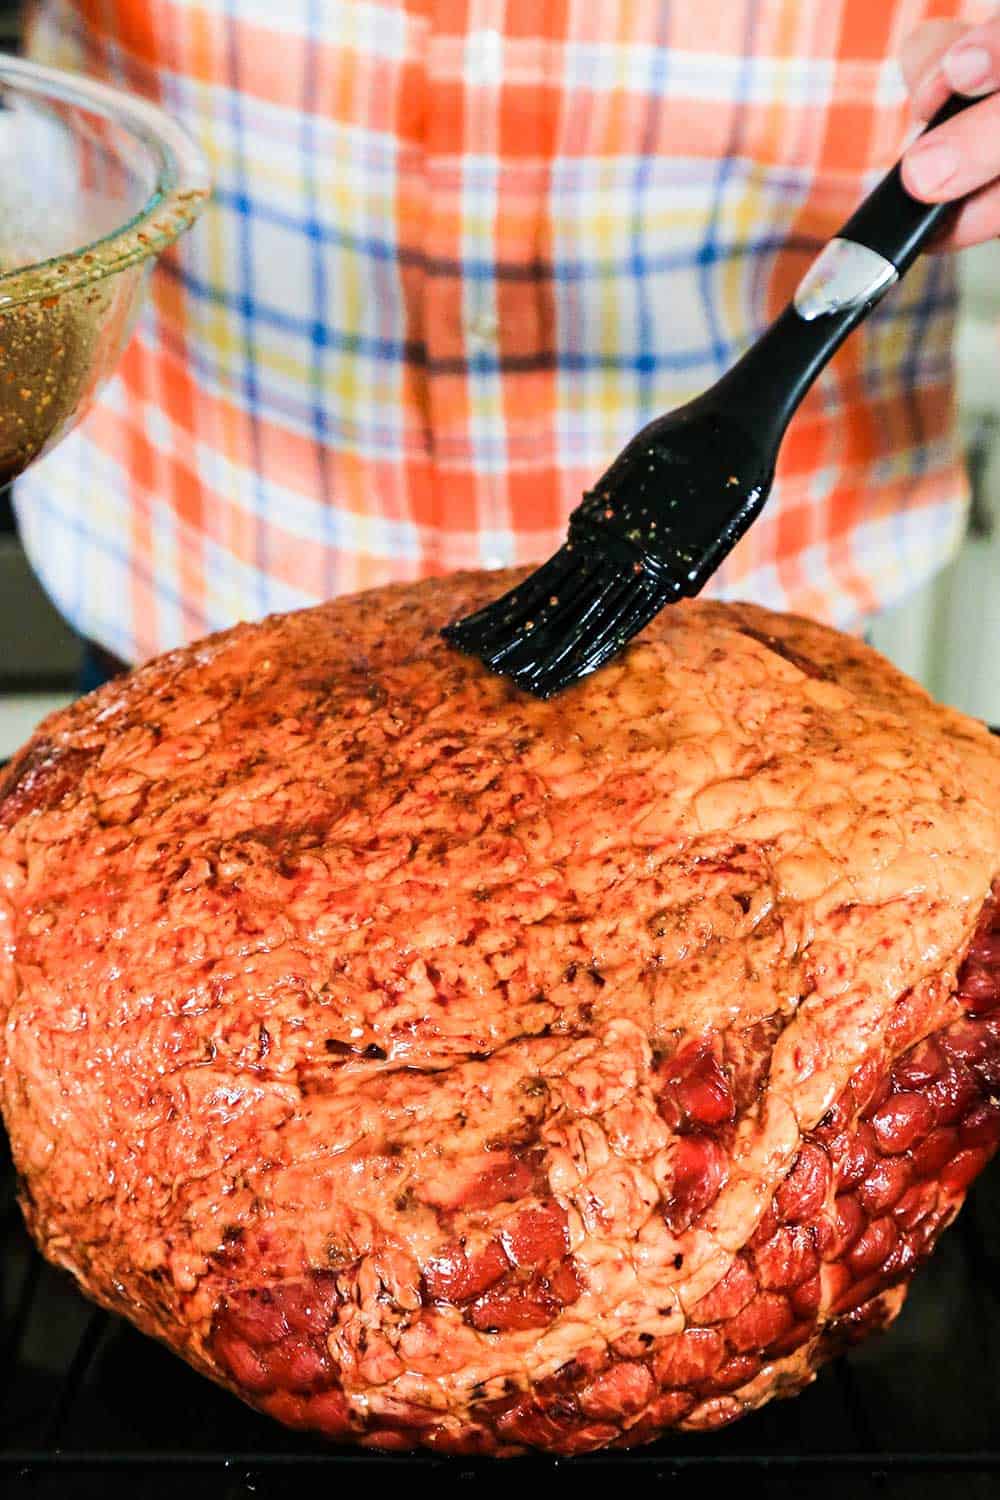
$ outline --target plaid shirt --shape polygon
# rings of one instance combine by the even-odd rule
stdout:
[[[932,15],[978,19],[991,8],[952,0],[277,0],[40,0],[29,27],[29,52],[150,94],[189,126],[207,151],[217,192],[200,225],[157,269],[150,305],[117,376],[81,429],[17,485],[24,544],[49,591],[75,627],[127,659],[138,659],[235,621],[391,580],[459,568],[539,560],[556,548],[577,497],[642,423],[713,382],[780,308],[814,253],[898,155],[906,132],[905,94],[894,58],[907,31]],[[788,431],[772,501],[711,588],[848,624],[897,599],[943,563],[960,538],[966,492],[956,445],[952,382],[953,263],[945,256],[922,261],[835,358]]]

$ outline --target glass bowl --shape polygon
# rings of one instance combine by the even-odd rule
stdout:
[[[77,75],[12,58],[0,59],[0,486],[6,485],[77,423],[117,363],[133,327],[146,282],[157,256],[191,225],[207,198],[210,184],[203,156],[184,131],[157,107],[141,99]]]

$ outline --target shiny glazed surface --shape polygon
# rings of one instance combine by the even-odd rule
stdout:
[[[33,1234],[90,1292],[280,1419],[349,1441],[461,1451],[575,1450],[649,1439],[667,1426],[712,1427],[803,1383],[827,1355],[895,1314],[909,1274],[953,1215],[1000,1132],[1000,923],[989,894],[1000,873],[1000,754],[983,729],[934,704],[868,649],[823,628],[749,607],[694,603],[665,611],[620,662],[546,705],[527,698],[440,642],[437,627],[495,594],[498,575],[465,575],[370,594],[228,633],[158,661],[48,721],[10,769],[0,794],[2,1101]]]

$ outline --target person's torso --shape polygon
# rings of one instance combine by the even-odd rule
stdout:
[[[205,144],[217,188],[214,204],[157,275],[153,304],[115,382],[84,430],[22,482],[19,503],[28,546],[57,598],[77,612],[77,623],[126,656],[142,655],[242,617],[421,572],[535,560],[556,548],[576,499],[641,424],[712,382],[787,299],[809,260],[898,154],[906,129],[905,95],[894,59],[905,34],[927,17],[964,13],[960,0],[705,0],[284,0],[159,0],[47,0],[35,11],[30,50],[154,95]],[[789,430],[773,500],[717,579],[714,589],[845,621],[877,607],[953,544],[962,495],[953,448],[950,358],[953,267],[939,257],[920,264],[838,356]],[[111,579],[129,592],[122,609],[106,606]],[[134,462],[138,432],[156,461]],[[66,528],[77,495],[75,542]]]

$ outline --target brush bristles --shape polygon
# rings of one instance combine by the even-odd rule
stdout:
[[[444,633],[449,641],[537,697],[547,698],[610,661],[665,605],[697,594],[760,511],[768,495],[776,450],[759,444],[709,394],[647,425],[629,444],[571,514],[566,542],[548,562],[499,600],[450,626]]]
[[[493,671],[509,677],[521,688],[544,700],[606,663],[667,604],[681,596],[682,589],[676,581],[661,576],[655,585],[611,564],[607,557],[568,542],[545,564],[514,590],[469,616],[445,628],[442,633],[449,642],[468,654],[477,656]]]

